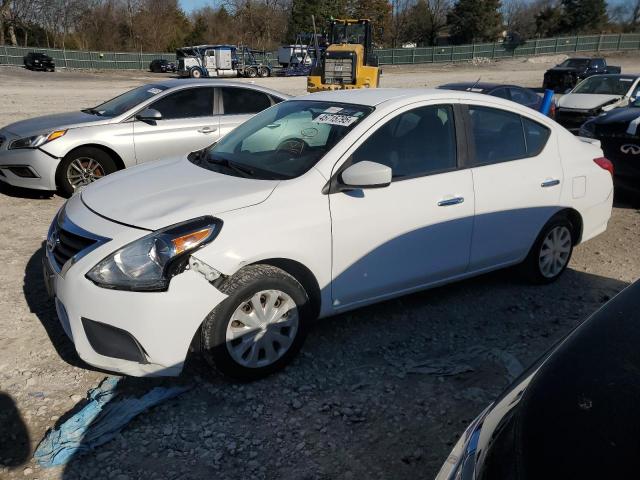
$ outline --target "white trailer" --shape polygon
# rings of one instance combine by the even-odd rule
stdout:
[[[269,66],[256,63],[251,51],[245,47],[241,47],[241,55],[238,57],[238,47],[230,45],[199,45],[201,46],[184,47],[176,51],[178,67],[177,72],[180,76],[196,78],[207,77],[229,77],[236,76],[255,77],[259,76],[266,77],[271,75],[271,70]],[[247,56],[253,59],[252,63],[247,63]]]

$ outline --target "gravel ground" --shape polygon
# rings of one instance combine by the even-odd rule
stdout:
[[[640,275],[638,248],[640,210],[617,201],[607,232],[576,249],[569,269],[555,285],[535,287],[522,283],[511,269],[390,301],[316,323],[300,356],[285,372],[252,384],[235,384],[208,372],[196,359],[179,380],[126,380],[124,388],[136,389],[179,381],[196,385],[192,390],[136,418],[112,441],[62,467],[42,470],[30,457],[46,430],[76,410],[88,391],[107,375],[83,364],[60,329],[52,303],[46,297],[40,270],[42,245],[49,222],[63,199],[0,187],[0,478],[56,479],[95,478],[132,479],[143,478],[314,479],[380,478],[389,479],[432,478],[462,430],[519,372],[609,298]],[[158,76],[137,72],[61,72],[46,74],[6,68],[0,70],[0,125],[39,114],[69,110],[92,105]],[[555,60],[509,61],[488,64],[384,69],[383,86],[432,86],[449,81],[484,79],[538,86],[544,70]],[[303,78],[271,79],[260,82],[293,94],[305,91]],[[640,72],[640,57],[618,56],[609,61]]]

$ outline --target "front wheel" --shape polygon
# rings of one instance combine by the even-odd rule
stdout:
[[[193,68],[192,70],[191,68],[190,75],[193,79],[194,78],[198,79],[202,77],[202,71],[198,68]]]
[[[76,190],[89,184],[117,170],[117,166],[109,154],[99,149],[91,147],[82,147],[73,151],[64,158],[58,167],[56,174],[56,183],[61,193],[65,196],[71,196]]]
[[[564,272],[570,261],[575,241],[574,227],[568,219],[560,217],[548,222],[540,233],[522,266],[524,274],[533,282],[540,284],[550,283],[556,280]]]
[[[205,359],[225,375],[243,380],[251,380],[263,377],[283,368],[296,356],[304,341],[311,312],[307,294],[299,282],[281,269],[267,265],[252,265],[243,268],[219,288],[229,296],[207,316],[202,327],[202,347]]]

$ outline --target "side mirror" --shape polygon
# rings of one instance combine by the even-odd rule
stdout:
[[[148,122],[154,122],[162,119],[162,114],[157,110],[150,108],[148,108],[137,114],[135,118],[138,120]]]
[[[341,183],[348,188],[381,188],[390,185],[392,178],[392,169],[385,165],[369,161],[361,161],[350,166],[341,173]]]
[[[571,92],[572,90],[573,89],[569,88],[565,90],[564,93],[567,94]]]

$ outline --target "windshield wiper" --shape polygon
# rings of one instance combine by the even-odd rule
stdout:
[[[102,116],[102,113],[95,108],[91,107],[92,108],[86,108],[81,110],[81,112],[95,115],[100,116]]]
[[[220,165],[234,171],[242,176],[247,178],[255,176],[254,170],[226,159],[206,158],[206,161],[211,164]]]

